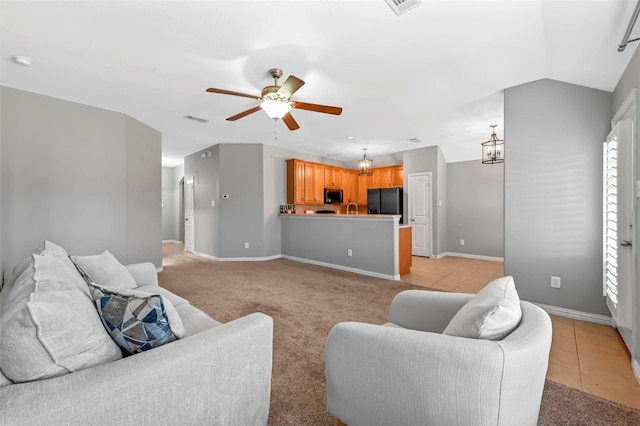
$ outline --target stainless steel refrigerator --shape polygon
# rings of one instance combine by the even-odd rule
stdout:
[[[379,188],[377,189],[368,189],[367,194],[367,209],[369,214],[391,214],[403,216],[403,188]],[[402,225],[403,221],[403,217],[401,217],[400,222]]]

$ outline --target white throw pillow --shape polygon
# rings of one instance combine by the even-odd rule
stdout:
[[[514,279],[510,276],[505,276],[489,283],[458,311],[444,330],[442,334],[462,337],[492,340],[501,340],[517,327],[521,320],[522,314],[519,297],[515,288]]]
[[[101,286],[122,289],[133,289],[137,287],[135,280],[127,268],[123,265],[106,249],[102,254],[87,256],[72,256],[73,261],[83,269],[93,282]]]
[[[33,254],[33,263],[21,274],[8,296],[6,308],[0,320],[0,368],[6,377],[17,383],[58,376],[85,368],[116,360],[122,357],[121,351],[105,331],[89,295],[88,288],[76,272],[71,273],[67,265],[56,257]]]

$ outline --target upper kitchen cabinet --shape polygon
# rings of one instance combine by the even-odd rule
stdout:
[[[294,159],[286,160],[287,168],[287,204],[324,205],[324,188],[343,189],[343,204],[354,203],[361,205],[367,205],[367,190],[372,188],[403,187],[403,166],[392,166],[373,169],[373,176],[359,176],[357,170],[343,168],[315,163]]]
[[[391,187],[402,187],[404,182],[404,170],[403,166],[388,166],[390,167],[385,167],[374,169],[374,173],[378,175],[378,187],[382,188]]]
[[[383,188],[392,187],[392,175],[390,167],[384,167],[380,168],[374,169],[374,175],[377,175],[378,183],[377,187]]]
[[[324,177],[325,179],[324,171],[325,167],[323,165],[312,163],[305,163],[305,189],[304,204],[317,205],[324,205]]]
[[[328,188],[337,189],[343,189],[343,178],[342,169],[336,167],[328,166],[324,166],[324,187]]]
[[[294,159],[286,160],[287,168],[287,204],[294,204],[322,205],[324,192],[324,166],[319,164],[310,163]]]
[[[343,204],[358,203],[357,178],[357,171],[353,170],[345,169],[340,169],[342,185],[343,193]]]
[[[392,171],[391,170],[392,176],[392,186],[395,187],[403,187],[404,185],[404,167],[402,166],[395,166],[391,167]]]
[[[305,188],[305,162],[297,160],[287,160],[287,204],[304,204]]]

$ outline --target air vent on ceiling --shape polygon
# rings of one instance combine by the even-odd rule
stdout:
[[[189,115],[186,115],[185,118],[188,119],[196,121],[203,123],[209,122],[208,121],[208,120],[201,118]]]
[[[387,3],[396,14],[396,15],[400,15],[405,13],[414,8],[422,4],[422,0],[386,0]]]
[[[418,143],[422,141],[418,138],[414,137],[409,139],[408,140],[413,143]]]

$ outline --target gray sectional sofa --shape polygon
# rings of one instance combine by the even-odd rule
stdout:
[[[219,323],[184,299],[158,286],[156,268],[150,263],[129,265],[118,271],[121,278],[125,268],[133,286],[126,290],[161,296],[165,305],[171,305],[181,324],[178,339],[146,351],[124,357],[101,322],[90,292],[82,287],[82,280],[61,247],[46,241],[43,247],[17,267],[0,294],[0,425],[99,425],[108,424],[131,425],[265,425],[268,419],[271,383],[273,319],[261,313],[254,313],[224,324]]]

